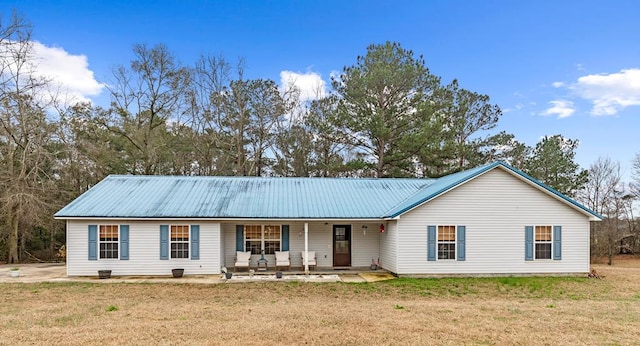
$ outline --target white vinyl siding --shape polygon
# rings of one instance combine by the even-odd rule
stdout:
[[[396,221],[390,221],[387,226],[385,232],[379,235],[380,259],[381,267],[392,272],[397,272],[397,246],[398,230]]]
[[[379,230],[380,224],[372,224],[352,223],[351,248],[351,259],[352,267],[370,267],[372,260],[376,262],[380,259],[379,243],[381,234]],[[366,234],[363,232],[362,226],[367,225]]]
[[[519,274],[542,273],[583,273],[589,271],[589,222],[588,217],[500,168],[496,168],[401,216],[398,222],[398,238],[397,243],[398,265],[396,273],[401,274]],[[427,261],[427,225],[466,225],[466,261]],[[562,225],[562,259],[557,261],[525,261],[525,225]]]
[[[185,220],[178,223],[200,226],[200,260],[179,259],[160,260],[160,224],[170,224],[174,222],[121,220],[106,222],[102,220],[67,220],[67,276],[96,276],[98,270],[107,269],[112,271],[112,275],[171,275],[171,269],[178,268],[185,268],[185,275],[200,274],[219,274],[221,267],[220,258],[221,246],[220,225],[216,222],[203,222],[199,220]],[[101,260],[88,260],[88,225],[108,224],[124,224],[129,225],[129,260],[125,261]]]

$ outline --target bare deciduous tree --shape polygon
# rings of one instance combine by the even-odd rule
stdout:
[[[592,232],[591,237],[593,253],[594,257],[606,256],[609,266],[613,263],[614,256],[620,252],[620,242],[628,234],[624,220],[628,218],[626,205],[629,198],[622,179],[620,164],[608,158],[600,157],[589,167],[589,179],[579,196],[586,206],[604,217],[603,222],[592,222],[591,227]]]
[[[190,70],[178,63],[176,59],[163,44],[149,48],[145,45],[135,45],[133,49],[135,57],[128,69],[121,65],[113,71],[115,81],[109,89],[112,97],[111,112],[105,117],[98,117],[94,119],[115,136],[125,139],[125,152],[129,161],[129,173],[138,174],[172,174],[164,168],[171,161],[173,153],[169,133],[173,124],[181,125],[184,105],[184,96],[190,84]]]
[[[7,230],[8,258],[9,263],[19,262],[21,258],[20,243],[23,250],[30,233],[29,230],[47,220],[50,209],[48,197],[50,191],[54,190],[52,173],[53,159],[49,150],[53,143],[54,126],[47,118],[45,111],[48,104],[45,87],[48,81],[37,76],[35,72],[36,67],[31,38],[31,27],[24,18],[14,13],[8,23],[0,22],[0,158],[0,203],[3,220]]]

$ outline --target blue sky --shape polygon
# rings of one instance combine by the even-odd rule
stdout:
[[[515,134],[517,139],[533,146],[542,136],[557,134],[580,140],[577,161],[586,168],[601,155],[620,161],[628,176],[633,158],[640,150],[638,131],[640,127],[640,2],[629,1],[378,1],[55,1],[1,0],[0,11],[4,20],[13,8],[24,14],[34,26],[33,39],[43,44],[43,60],[51,59],[50,69],[76,88],[81,97],[103,104],[108,97],[100,83],[108,82],[113,66],[128,64],[132,57],[131,48],[135,43],[164,43],[184,64],[192,64],[200,54],[222,55],[231,62],[242,56],[247,62],[246,78],[270,78],[280,83],[285,71],[301,80],[329,82],[331,73],[353,64],[369,44],[396,41],[424,57],[428,68],[446,83],[457,77],[462,87],[490,96],[504,111],[498,129]]]

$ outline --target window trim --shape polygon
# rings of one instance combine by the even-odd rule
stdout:
[[[252,255],[261,255],[263,250],[265,255],[274,255],[267,252],[265,245],[268,242],[278,242],[278,247],[273,251],[281,251],[283,242],[282,235],[283,237],[283,225],[279,224],[244,224],[243,227],[243,251],[251,251],[251,249],[247,247],[247,242],[260,242],[260,252],[256,254],[257,253],[252,253]],[[260,239],[251,238],[247,238],[247,228],[252,227],[257,227],[260,226]],[[278,238],[267,238],[265,231],[267,227],[276,227],[279,234]]]
[[[109,261],[116,260],[120,260],[121,250],[121,224],[98,224],[97,227],[96,247],[97,253],[97,260],[104,260]],[[116,226],[116,241],[110,240],[112,241],[103,241],[100,234],[103,227],[113,227]],[[101,244],[116,244],[117,248],[115,251],[115,257],[107,258],[109,257],[102,257]],[[114,250],[108,250],[112,252]]]
[[[533,225],[533,261],[548,261],[553,260],[553,256],[554,244],[553,245],[554,225]],[[549,258],[538,258],[537,255],[538,254],[537,247],[540,244],[549,244]],[[537,240],[537,235],[536,233],[538,229],[543,227],[547,228],[549,236],[548,240]]]
[[[169,259],[174,260],[190,260],[191,250],[191,224],[169,224],[169,232],[168,237],[169,235],[168,243]],[[186,244],[187,249],[186,252],[185,257],[173,257],[174,251],[172,248],[172,244]],[[174,240],[172,236],[172,231],[176,227],[182,227],[186,228],[186,240]],[[184,249],[180,250],[175,250],[176,252],[180,251],[184,254]]]
[[[436,261],[458,261],[457,250],[457,233],[458,225],[454,225],[448,224],[450,225],[441,224],[443,225],[436,225]],[[449,246],[453,245],[453,249],[447,250],[447,252],[453,252],[453,258],[440,258],[440,244],[445,245],[449,245]],[[446,228],[452,228],[453,240],[449,239],[450,240],[440,240],[440,232],[441,228]]]

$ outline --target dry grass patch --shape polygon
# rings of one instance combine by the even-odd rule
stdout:
[[[612,267],[596,266],[596,270],[605,276],[603,280],[569,277],[511,278],[408,279],[359,284],[279,282],[205,285],[177,284],[123,284],[75,283],[5,284],[0,291],[0,344],[243,344],[577,344],[636,344],[640,338],[640,260]]]

